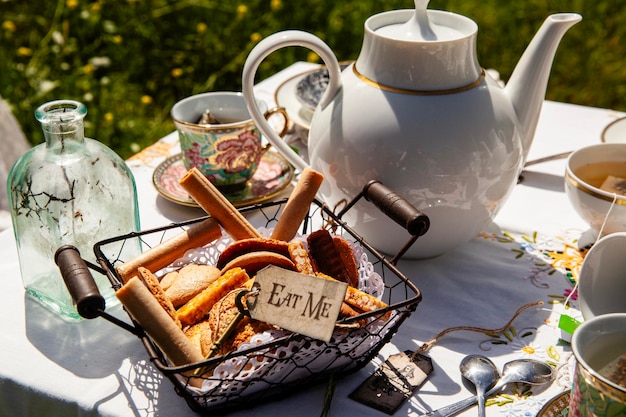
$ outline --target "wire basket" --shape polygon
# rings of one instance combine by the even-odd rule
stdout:
[[[77,268],[71,266],[72,273],[65,273],[60,262],[59,265],[67,285],[76,302],[80,314],[87,318],[102,317],[140,337],[152,363],[174,384],[176,392],[185,399],[191,408],[199,414],[216,414],[279,398],[292,391],[357,371],[373,359],[415,309],[421,300],[421,291],[395,267],[397,259],[425,229],[413,235],[393,259],[388,259],[372,247],[340,218],[362,196],[357,196],[339,216],[315,199],[300,229],[303,236],[322,227],[329,229],[333,234],[342,236],[351,243],[360,262],[360,272],[379,282],[378,294],[387,307],[341,320],[328,343],[298,334],[277,330],[270,330],[256,335],[236,351],[201,362],[183,366],[173,366],[155,343],[130,316],[131,324],[105,312],[103,303],[95,296],[85,295],[85,289],[76,289],[74,281],[83,281],[67,276],[76,274]],[[90,268],[106,274],[116,290],[123,285],[116,271],[116,266],[129,259],[124,259],[125,248],[139,246],[144,250],[151,248],[206,218],[201,218],[104,240],[94,245],[94,251],[100,265],[84,264]],[[239,210],[256,226],[269,230],[273,228],[287,200],[254,205]],[[226,243],[205,250],[206,258],[217,257]],[[198,387],[198,376],[192,376],[196,370],[213,370],[202,376],[202,386]],[[199,261],[211,262],[211,259],[195,260]]]

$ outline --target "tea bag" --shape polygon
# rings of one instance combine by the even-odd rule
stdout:
[[[600,370],[599,373],[603,376],[616,384],[626,388],[626,353],[624,353],[611,362]]]
[[[220,124],[222,123],[211,114],[210,110],[206,109],[203,113],[199,121],[198,120],[198,124]]]
[[[605,180],[600,187],[600,189],[611,193],[615,193],[619,195],[626,196],[626,179],[609,175]]]
[[[391,356],[369,377],[349,395],[350,398],[373,408],[391,415],[418,389],[433,371],[432,359],[428,356],[409,351],[405,351]]]

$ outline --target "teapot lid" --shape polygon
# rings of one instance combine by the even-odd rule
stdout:
[[[459,39],[467,36],[467,33],[463,33],[462,29],[443,25],[431,21],[428,16],[427,7],[430,0],[414,0],[415,6],[415,11],[412,17],[404,23],[392,24],[381,27],[376,30],[377,34],[383,36],[398,40],[413,41],[422,41],[426,42],[433,41],[447,41]]]
[[[468,89],[481,83],[484,76],[477,59],[475,42],[478,28],[475,22],[464,16],[450,12],[435,10],[427,10],[428,0],[414,0],[416,9],[397,10],[385,12],[372,16],[365,22],[365,34],[362,48],[352,71],[361,79],[370,84],[391,91],[432,94],[446,94]]]

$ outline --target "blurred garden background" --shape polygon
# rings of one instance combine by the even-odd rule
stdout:
[[[47,101],[60,98],[80,100],[87,105],[86,134],[103,142],[126,158],[175,129],[168,112],[175,101],[191,94],[214,90],[241,90],[241,69],[249,50],[263,37],[283,29],[299,29],[313,32],[329,44],[340,60],[355,60],[361,47],[364,20],[372,14],[391,9],[413,8],[412,0],[232,0],[0,0],[0,96],[9,103],[22,128],[33,145],[43,141],[40,127],[33,117],[34,108]],[[479,23],[478,56],[482,67],[497,69],[506,82],[526,46],[544,19],[551,13],[572,10],[583,15],[583,21],[569,31],[560,45],[551,74],[547,99],[626,111],[626,38],[626,0],[531,0],[517,1],[495,0],[431,0],[428,8],[447,10],[464,14]],[[287,48],[271,55],[260,68],[258,81],[299,60],[317,60],[316,56],[301,48]]]

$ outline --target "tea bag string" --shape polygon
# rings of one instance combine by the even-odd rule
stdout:
[[[603,222],[599,230],[595,240],[593,244],[596,244],[601,238],[603,234],[604,229],[607,223],[610,216],[612,210],[616,203],[618,197],[616,193],[613,193],[613,199],[611,204],[603,220]],[[564,301],[563,306],[563,310],[564,310],[563,314],[565,314],[565,309],[569,304],[570,300],[576,292],[578,288],[579,284],[579,278],[580,277],[576,276],[574,286],[572,290],[568,295]]]
[[[536,301],[538,302],[529,303],[524,305],[517,310],[509,321],[503,326],[496,329],[492,329],[470,326],[459,326],[448,328],[440,332],[433,338],[421,345],[412,355],[411,359],[413,359],[419,354],[427,351],[440,339],[444,336],[455,331],[469,331],[481,333],[488,335],[500,334],[509,329],[516,318],[524,311],[531,307],[543,305],[544,301]]]

